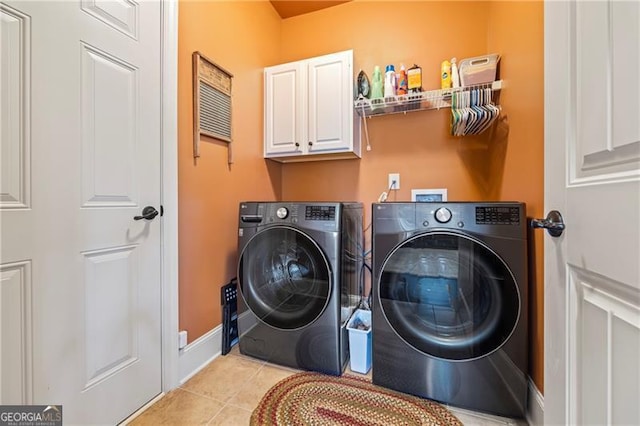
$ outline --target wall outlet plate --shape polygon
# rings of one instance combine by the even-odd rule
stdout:
[[[388,178],[388,189],[391,190],[396,190],[400,189],[400,174],[398,173],[389,173]]]
[[[183,330],[179,332],[179,349],[183,349],[187,344],[187,331],[185,330]]]

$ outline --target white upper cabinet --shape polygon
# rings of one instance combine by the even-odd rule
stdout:
[[[291,162],[354,158],[360,158],[360,147],[359,132],[354,129],[352,50],[336,53],[266,68],[265,73],[265,106],[264,157],[281,162]]]

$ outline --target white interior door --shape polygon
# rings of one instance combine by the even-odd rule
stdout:
[[[640,3],[636,1],[545,2],[545,207],[561,211],[567,228],[559,238],[545,237],[545,377],[544,382],[545,424],[640,424],[640,54]]]
[[[0,3],[1,31],[1,163],[2,169],[0,199],[2,227],[0,307],[1,381],[0,404],[62,404],[65,424],[117,423],[161,392],[161,275],[160,216],[152,220],[133,220],[148,205],[160,210],[161,122],[161,19],[159,2],[81,0],[75,1],[9,1]]]

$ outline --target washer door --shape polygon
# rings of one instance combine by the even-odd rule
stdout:
[[[392,328],[407,344],[428,355],[446,360],[466,360],[482,357],[500,348],[509,338],[517,324],[520,311],[520,298],[515,279],[501,258],[481,242],[467,235],[441,231],[418,235],[397,246],[384,261],[378,283],[378,295],[383,314]]]
[[[331,270],[326,258],[319,246],[307,235],[297,229],[286,227],[273,227],[258,233],[248,242],[240,256],[238,277],[241,293],[247,305],[260,320],[273,327],[288,330],[302,328],[314,322],[323,312],[329,300],[331,292]]]

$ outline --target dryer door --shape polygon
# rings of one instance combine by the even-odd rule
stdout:
[[[397,246],[384,261],[378,284],[378,293],[383,314],[393,329],[403,340],[416,349],[428,355],[447,360],[466,360],[482,357],[500,348],[509,338],[517,324],[520,312],[521,300],[514,277],[500,257],[481,242],[467,235],[441,231],[418,235]]]
[[[329,300],[331,292],[331,270],[326,257],[314,240],[299,230],[285,226],[269,228],[256,234],[246,245],[240,256],[238,277],[241,294],[250,310],[263,322],[278,329],[297,329],[309,325],[322,314]]]

